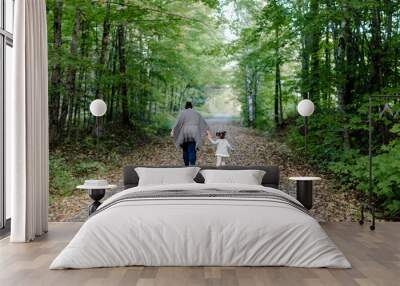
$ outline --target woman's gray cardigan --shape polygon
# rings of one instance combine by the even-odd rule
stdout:
[[[180,115],[175,124],[174,129],[173,127],[174,133],[174,138],[176,147],[180,147],[184,142],[192,141],[196,141],[196,147],[201,147],[204,142],[204,137],[209,127],[207,123],[201,115],[196,111],[192,109],[185,109]]]

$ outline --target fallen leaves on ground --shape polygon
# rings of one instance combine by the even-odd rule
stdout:
[[[295,183],[287,179],[292,176],[315,176],[322,177],[321,181],[314,183],[314,205],[310,212],[319,221],[353,221],[357,219],[358,204],[354,194],[341,191],[339,186],[335,179],[326,174],[322,174],[308,166],[295,157],[287,146],[275,138],[258,134],[253,130],[230,123],[222,124],[212,120],[211,127],[214,131],[223,129],[227,131],[227,138],[235,149],[226,164],[243,166],[258,165],[278,165],[281,172],[281,189],[295,197]],[[181,151],[176,149],[171,138],[167,137],[155,140],[139,146],[133,150],[120,162],[120,166],[131,164],[136,165],[154,166],[167,165],[182,165],[182,156]],[[86,221],[88,214],[87,206],[92,202],[85,191],[75,191],[72,196],[54,198],[50,207],[49,216],[49,221]],[[203,148],[198,154],[198,165],[215,165],[215,159],[213,146],[207,142]],[[119,167],[109,172],[106,179],[110,182],[120,184],[122,179],[122,171]]]

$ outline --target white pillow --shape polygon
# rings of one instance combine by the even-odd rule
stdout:
[[[264,176],[266,172],[261,170],[203,170],[199,173],[201,173],[205,180],[205,184],[216,183],[231,183],[238,184],[257,185],[261,185]]]
[[[194,179],[201,168],[196,167],[176,168],[154,168],[138,167],[134,169],[138,175],[139,179],[138,186],[159,185],[173,184],[177,184],[194,183]]]

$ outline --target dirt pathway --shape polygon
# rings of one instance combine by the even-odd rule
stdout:
[[[208,120],[213,131],[222,129],[227,131],[227,138],[235,148],[227,162],[231,165],[276,165],[280,167],[281,173],[281,190],[295,196],[295,183],[288,180],[289,176],[319,176],[324,179],[314,185],[314,205],[311,211],[312,215],[319,221],[346,221],[355,220],[357,209],[355,200],[351,195],[338,191],[335,181],[328,177],[312,170],[303,164],[299,163],[291,153],[290,149],[284,144],[268,137],[259,135],[253,130],[241,127],[227,119],[219,119]],[[171,138],[160,138],[159,140],[140,147],[132,151],[130,155],[125,158],[122,164],[147,165],[182,165],[181,152],[175,148]],[[61,221],[81,221],[87,219],[87,206],[90,202],[85,193],[66,198],[59,202],[54,202],[50,210],[50,219]],[[198,165],[215,165],[214,147],[208,142],[198,156]],[[107,179],[114,182],[121,180],[121,170],[114,170]],[[59,212],[58,204],[69,206],[71,211],[66,210],[62,213]]]

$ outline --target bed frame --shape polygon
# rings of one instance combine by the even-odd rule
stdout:
[[[200,166],[201,170],[210,169],[233,170],[262,170],[267,171],[263,178],[262,183],[263,186],[268,187],[279,189],[280,177],[280,172],[278,166],[225,166],[221,167],[209,166]],[[136,167],[141,167],[164,168],[176,168],[180,166],[140,166],[128,165],[123,168],[123,183],[124,189],[135,187],[138,185],[139,179],[138,175],[135,170]],[[204,183],[204,179],[202,175],[198,173],[194,180],[198,183]]]

